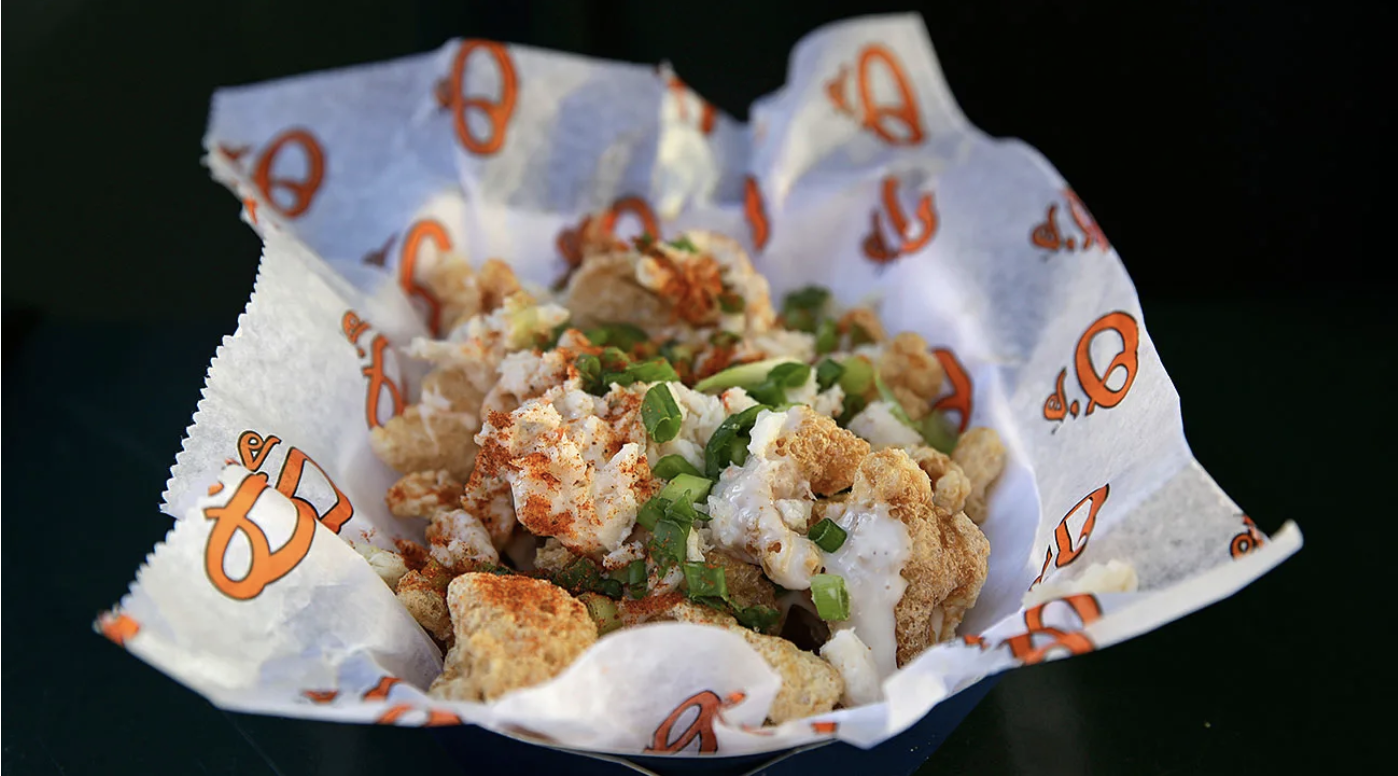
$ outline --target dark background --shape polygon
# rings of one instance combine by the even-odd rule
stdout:
[[[1383,590],[1393,509],[1378,488],[1392,477],[1394,346],[1391,197],[1370,192],[1391,174],[1393,12],[1357,3],[1180,3],[1150,8],[1115,2],[774,3],[542,2],[120,2],[23,0],[4,5],[4,314],[3,771],[17,773],[357,773],[409,766],[448,772],[443,755],[421,731],[368,729],[227,715],[87,631],[93,614],[118,599],[144,554],[169,528],[157,499],[219,337],[233,331],[255,275],[259,241],[238,219],[239,204],[198,163],[209,97],[213,88],[418,52],[464,34],[640,62],[670,61],[691,86],[739,119],[752,99],[781,85],[791,45],[818,24],[865,12],[921,9],[952,90],[971,120],[992,135],[1021,137],[1045,153],[1089,205],[1135,278],[1152,336],[1182,396],[1187,434],[1198,458],[1267,533],[1294,519],[1307,533],[1302,553],[1236,597],[1125,646],[1008,675],[925,765],[926,773],[1224,773],[1335,768],[1347,773],[1378,759],[1384,696],[1392,697],[1391,650],[1371,613],[1392,611]]]

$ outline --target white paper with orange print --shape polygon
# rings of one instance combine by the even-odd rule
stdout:
[[[129,596],[98,624],[110,638],[225,708],[311,718],[407,725],[478,724],[575,748],[622,753],[731,754],[772,751],[832,738],[870,747],[907,728],[936,704],[993,672],[1095,650],[1138,635],[1229,595],[1300,549],[1294,525],[1266,538],[1195,462],[1183,437],[1178,397],[1152,344],[1130,278],[1088,209],[1039,153],[1019,142],[990,139],[967,123],[951,97],[919,19],[895,15],[850,21],[813,32],[794,50],[787,85],[756,103],[746,126],[717,111],[668,68],[600,62],[517,46],[466,40],[412,58],[219,91],[206,140],[209,166],[244,202],[244,219],[265,238],[262,270],[239,330],[220,347],[164,500],[176,526],[141,570]],[[555,679],[488,704],[449,703],[425,695],[441,654],[348,541],[389,547],[420,530],[387,514],[382,497],[396,476],[369,451],[369,430],[417,399],[421,369],[396,350],[414,336],[444,331],[443,305],[422,281],[443,257],[504,258],[541,294],[576,262],[580,231],[668,237],[690,227],[718,230],[741,240],[777,293],[819,283],[847,303],[876,296],[887,328],[922,333],[950,379],[938,404],[961,424],[996,428],[1008,449],[1008,467],[991,495],[983,530],[992,547],[987,582],[954,641],[931,648],[884,683],[884,702],[761,728],[780,680],[742,639],[714,629],[670,623],[623,630],[603,638]]]

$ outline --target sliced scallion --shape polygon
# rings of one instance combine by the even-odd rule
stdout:
[[[689,474],[697,477],[702,476],[700,471],[683,456],[676,454],[672,454],[660,458],[652,468],[652,475],[658,479],[670,480],[679,474]]]
[[[848,619],[850,614],[850,601],[844,578],[837,575],[829,574],[816,574],[811,577],[811,593],[819,618],[828,621],[843,621]]]
[[[827,518],[821,520],[809,529],[808,537],[824,551],[828,553],[837,552],[847,539],[847,532],[834,522]]]
[[[651,439],[658,443],[668,442],[678,436],[682,421],[682,415],[668,386],[662,382],[651,387],[647,392],[643,400],[641,409],[642,421]]]

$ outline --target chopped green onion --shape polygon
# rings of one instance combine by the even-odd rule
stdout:
[[[688,590],[688,594],[691,598],[708,597],[716,597],[722,599],[726,599],[728,595],[725,572],[723,567],[697,562],[686,562],[683,567]]]
[[[556,348],[557,344],[563,333],[567,331],[571,326],[570,322],[565,320],[564,322],[557,325],[547,335],[541,334],[536,334],[536,343],[542,351],[547,351]]]
[[[625,371],[634,381],[643,382],[666,382],[679,381],[679,377],[669,362],[660,356],[646,361],[633,363],[626,367]]]
[[[673,479],[678,474],[686,474],[696,476],[701,476],[700,471],[681,455],[673,454],[662,457],[652,468],[652,475],[658,479],[667,480]]]
[[[648,591],[647,569],[645,560],[641,559],[631,562],[624,570],[624,582],[629,596],[634,599],[643,599]]]
[[[730,291],[724,291],[717,297],[721,311],[727,314],[735,314],[744,312],[745,308],[745,301],[742,297],[735,293]]]
[[[634,238],[634,242],[639,249],[646,250],[655,242],[656,238],[647,232],[642,232],[638,237]]]
[[[842,412],[836,423],[842,427],[848,427],[848,425],[867,405],[867,401],[863,396],[856,394],[846,394],[842,401]]]
[[[698,253],[698,248],[685,236],[683,235],[678,238],[669,242],[668,245],[674,248],[692,253]]]
[[[588,592],[598,593],[615,598],[622,594],[622,586],[620,582],[603,576],[598,566],[589,559],[579,557],[554,575],[552,581],[559,586],[575,593]]]
[[[828,553],[837,552],[847,539],[847,532],[831,520],[827,518],[819,521],[808,530],[808,537],[824,551]]]
[[[648,341],[648,335],[644,330],[631,323],[619,323],[603,324],[587,330],[585,334],[592,344],[600,347],[610,345],[629,352],[635,345]]]
[[[816,574],[811,577],[811,593],[819,618],[828,621],[843,621],[848,619],[850,614],[850,597],[844,579],[838,575],[826,574]]]
[[[823,307],[828,300],[830,295],[828,290],[819,286],[811,285],[787,294],[783,302],[783,309],[802,309],[813,310]]]
[[[785,388],[798,388],[802,386],[808,381],[811,371],[810,365],[802,363],[789,363],[778,364],[767,374],[767,381]]]
[[[737,365],[721,371],[698,382],[693,389],[702,392],[708,392],[736,387],[752,388],[760,385],[766,380],[774,368],[782,364],[793,363],[800,365],[794,358],[782,357]]]
[[[734,447],[740,448],[745,459],[746,453],[746,441],[739,443],[753,427],[759,413],[768,407],[759,404],[728,417],[718,427],[708,441],[705,448],[705,475],[712,479],[717,477],[738,454]]]
[[[709,336],[709,343],[716,348],[727,348],[735,346],[740,342],[741,338],[737,333],[726,331],[717,331]]]
[[[611,345],[604,348],[600,356],[600,362],[604,369],[608,371],[620,371],[625,369],[631,362],[630,357],[621,348]]]
[[[787,329],[815,334],[818,324],[818,318],[813,311],[805,309],[794,309],[783,313],[782,319]]]
[[[850,345],[852,348],[865,344],[873,344],[875,339],[864,327],[857,323],[852,323],[850,330]]]
[[[664,358],[672,364],[690,361],[694,358],[694,350],[692,346],[680,343],[678,340],[671,339],[659,348],[659,355]]]
[[[888,404],[890,414],[902,424],[914,430],[919,430],[918,424],[913,421],[897,397],[884,381],[876,370],[873,377],[880,399]]]
[[[681,503],[682,498],[686,493],[688,497],[683,503],[690,504],[705,500],[714,481],[695,475],[680,473],[675,476],[662,490],[658,496],[676,503]]]
[[[647,392],[642,403],[641,412],[643,423],[651,439],[658,443],[668,442],[678,436],[682,421],[682,415],[667,384],[660,383],[651,387]]]
[[[934,410],[930,412],[916,425],[916,429],[929,446],[949,455],[956,446],[958,436],[956,431],[942,413]]]
[[[586,606],[588,614],[597,626],[599,636],[604,635],[621,627],[622,623],[616,604],[609,598],[596,593],[588,592],[581,594],[578,598]]]
[[[651,498],[638,509],[636,523],[649,530],[654,530],[657,522],[664,516],[670,505],[669,500],[657,496]]]
[[[824,354],[832,352],[837,349],[839,337],[836,322],[831,319],[824,319],[817,325],[815,345],[817,354]]]
[[[780,619],[780,610],[773,608],[759,605],[755,605],[741,609],[734,607],[732,613],[739,623],[748,628],[761,632],[766,632],[772,629]]]
[[[597,356],[589,354],[582,354],[575,359],[574,365],[585,379],[600,377],[601,369],[601,363]]]
[[[827,390],[841,378],[846,369],[839,363],[829,358],[822,360],[816,369],[817,385],[821,391]]]
[[[860,356],[854,356],[844,360],[841,364],[845,370],[840,379],[840,384],[843,390],[847,395],[856,394],[861,395],[865,393],[873,383],[874,375],[874,369],[870,361]]]
[[[703,522],[709,519],[708,515],[699,512],[694,507],[694,502],[681,498],[671,502],[667,508],[666,517],[684,525],[691,525],[697,520]]]
[[[687,541],[691,525],[678,519],[672,519],[672,515],[668,514],[656,523],[650,543],[651,555],[663,566],[684,563],[687,553]]]
[[[734,437],[731,441],[729,455],[732,465],[743,466],[749,454],[748,448],[751,440],[748,435],[743,434]]]

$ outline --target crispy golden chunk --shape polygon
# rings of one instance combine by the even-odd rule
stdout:
[[[843,678],[835,668],[815,654],[801,650],[786,639],[757,633],[738,624],[730,615],[713,608],[692,602],[676,593],[634,601],[624,602],[621,607],[622,622],[627,626],[652,621],[676,621],[721,627],[742,636],[782,678],[781,687],[768,714],[768,720],[774,725],[831,711],[844,692]]]
[[[800,473],[809,481],[812,492],[818,495],[829,495],[850,487],[859,464],[871,450],[868,442],[838,425],[832,418],[815,412],[807,407],[798,405],[789,412],[799,420],[793,432],[780,435],[773,441],[772,452],[775,457],[788,457],[794,460]]]
[[[953,513],[962,511],[972,490],[971,482],[959,465],[954,462],[951,457],[933,448],[923,445],[918,445],[904,449],[930,479],[933,489],[933,500],[936,505]]]
[[[536,570],[548,572],[559,572],[574,561],[578,556],[568,549],[556,538],[550,537],[537,549],[534,559],[534,565]]]
[[[971,489],[965,503],[965,513],[977,525],[983,523],[987,516],[987,491],[1004,470],[1006,450],[997,433],[992,429],[985,427],[976,427],[968,430],[958,441],[950,457],[963,471],[970,482]]]
[[[838,331],[853,339],[855,335],[855,327],[862,329],[863,333],[874,343],[883,342],[886,338],[886,334],[881,322],[874,310],[866,307],[857,307],[849,310],[840,317],[837,324]]]
[[[760,566],[748,563],[721,551],[710,551],[705,554],[705,562],[722,568],[724,572],[726,587],[732,603],[736,606],[745,608],[757,605],[775,609],[777,605],[775,588],[772,582],[764,575]]]
[[[609,323],[630,323],[646,329],[668,324],[671,320],[669,303],[641,285],[636,278],[636,267],[640,257],[635,251],[624,250],[588,257],[571,278],[565,292],[565,305],[571,312],[573,325],[583,328]]]
[[[423,403],[437,409],[447,409],[454,412],[468,413],[478,417],[485,394],[475,385],[467,371],[459,366],[448,365],[435,368],[423,378],[422,391]]]
[[[390,589],[396,591],[400,581],[409,571],[403,557],[397,553],[385,550],[368,543],[355,543],[350,544],[360,555],[364,557],[376,574],[388,585]]]
[[[402,413],[372,431],[370,435],[371,448],[382,461],[398,472],[405,473],[429,470],[447,470],[452,476],[463,479],[469,476],[477,451],[474,439],[478,422],[475,416],[464,413],[425,411],[423,405],[411,405]]]
[[[450,645],[454,639],[445,594],[451,579],[451,574],[435,564],[430,563],[422,569],[409,571],[400,579],[396,591],[399,600],[418,623],[440,643]]]
[[[901,573],[909,585],[895,608],[897,664],[904,665],[934,643],[952,638],[967,609],[974,605],[986,577],[989,545],[979,528],[962,513],[952,513],[935,505],[929,478],[903,450],[889,448],[871,454],[861,465],[852,487],[851,500],[863,504],[886,504],[889,514],[905,523],[912,543],[911,554]]]
[[[511,691],[539,684],[556,676],[597,640],[597,628],[583,604],[550,582],[521,576],[471,572],[453,579],[446,594],[455,641],[445,659],[444,671],[429,687],[429,694],[444,699],[483,702],[493,700]]]
[[[424,274],[422,283],[437,299],[441,308],[441,320],[445,330],[449,330],[478,314],[488,313],[499,307],[504,297],[520,289],[520,284],[509,265],[497,259],[487,260],[477,273],[460,254],[450,253]]]
[[[896,397],[911,419],[917,420],[925,416],[930,410],[930,405],[940,392],[944,378],[944,372],[939,361],[932,355],[926,342],[920,335],[912,332],[902,332],[893,338],[886,346],[880,358],[878,366],[880,376]]]
[[[445,470],[415,472],[405,475],[389,488],[385,500],[392,514],[400,518],[429,518],[441,511],[458,508],[462,490],[462,483]]]

